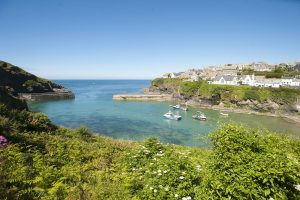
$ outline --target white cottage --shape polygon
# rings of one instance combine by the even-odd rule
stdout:
[[[281,81],[280,79],[263,79],[259,80],[255,81],[255,82],[254,86],[259,87],[269,87],[278,88],[282,86]]]
[[[255,78],[254,74],[252,75],[247,75],[241,76],[239,79],[239,83],[240,81],[243,85],[247,85],[254,86],[255,82]]]
[[[238,85],[238,80],[236,76],[230,75],[219,75],[215,77],[213,82],[211,83],[214,84],[221,84],[234,85]]]
[[[291,86],[294,87],[300,87],[300,79],[293,79],[291,83]]]
[[[281,81],[282,86],[291,86],[293,81],[293,78],[291,77],[283,77],[282,76]]]

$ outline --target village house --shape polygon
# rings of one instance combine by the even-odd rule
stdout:
[[[243,85],[247,85],[254,86],[255,82],[255,78],[254,74],[252,75],[246,75],[240,76],[238,80],[239,80],[239,82]]]
[[[269,87],[278,88],[282,86],[281,80],[279,79],[273,79],[269,78],[271,79],[260,79],[255,81],[254,86],[259,87]]]
[[[281,80],[281,85],[284,86],[291,86],[294,78],[292,77],[282,77]]]
[[[291,81],[291,86],[294,87],[300,87],[300,79],[293,79],[292,83]]]
[[[237,76],[229,75],[220,75],[216,76],[212,82],[212,84],[219,84],[234,85],[238,85],[238,81]]]

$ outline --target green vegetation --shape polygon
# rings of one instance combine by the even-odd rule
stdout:
[[[300,75],[300,73],[296,70],[298,69],[291,67],[293,66],[286,65],[280,64],[282,65],[275,66],[275,68],[271,71],[270,72],[266,71],[254,71],[253,69],[247,68],[242,70],[241,74],[244,75],[250,75],[254,74],[256,76],[265,76],[265,78],[275,78],[290,77],[294,77]]]
[[[0,134],[9,140],[9,145],[0,146],[0,193],[2,199],[272,199],[300,199],[300,173],[300,141],[265,131],[252,130],[238,125],[226,125],[210,135],[212,146],[208,149],[163,144],[153,137],[141,142],[120,141],[92,134],[88,129],[83,127],[73,130],[58,127],[52,124],[44,114],[25,111],[13,110],[1,104],[0,109]]]
[[[213,104],[218,105],[221,101],[227,106],[239,106],[239,102],[246,100],[256,101],[261,103],[271,101],[284,106],[293,106],[300,97],[300,90],[287,88],[260,88],[248,86],[241,86],[221,85],[209,84],[205,81],[189,82],[185,82],[180,79],[167,79],[160,78],[152,80],[152,87],[163,92],[171,92],[179,94],[183,96],[187,99],[195,97],[205,99],[211,99]]]
[[[45,79],[41,78],[29,73],[18,67],[6,62],[2,61],[0,61],[0,86],[5,87],[14,95],[17,95],[17,93],[24,93],[33,92],[37,93],[48,92],[52,92],[54,87],[59,89],[63,88],[62,86]]]

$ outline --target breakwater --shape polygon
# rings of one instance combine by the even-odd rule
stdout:
[[[172,95],[154,94],[116,94],[118,95],[113,95],[113,100],[121,100],[138,101],[163,101],[172,100],[173,98],[173,96]]]

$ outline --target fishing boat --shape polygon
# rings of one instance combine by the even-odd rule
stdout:
[[[223,116],[228,116],[228,114],[226,113],[221,112],[219,113]]]
[[[179,115],[177,115],[171,112],[168,112],[163,115],[163,116],[168,119],[173,120],[180,120],[183,118]]]
[[[207,118],[204,113],[200,112],[202,111],[197,111],[197,114],[192,116],[192,118],[198,120],[202,121],[206,121],[207,119]]]
[[[180,109],[181,108],[179,104],[175,105],[171,105],[169,106],[175,109]]]
[[[184,107],[179,104],[175,105],[170,105],[170,107],[172,107],[174,109],[179,109],[185,111],[189,110],[188,109],[188,107],[186,106]]]

